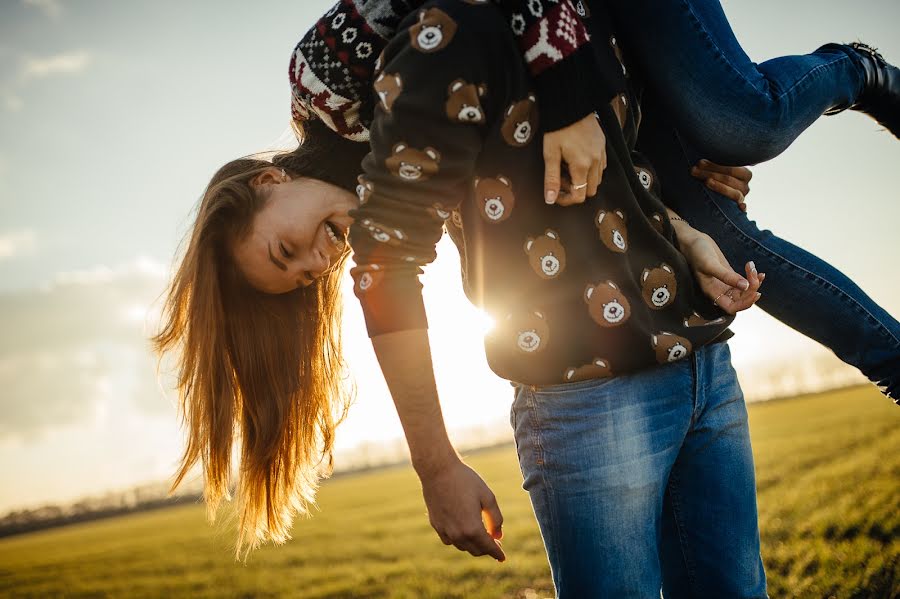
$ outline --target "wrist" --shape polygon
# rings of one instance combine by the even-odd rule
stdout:
[[[460,463],[461,459],[449,441],[441,448],[430,447],[427,452],[413,452],[411,449],[411,459],[413,467],[421,481],[426,480],[439,475],[454,465]]]

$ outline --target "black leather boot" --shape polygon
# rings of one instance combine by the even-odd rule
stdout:
[[[838,106],[826,111],[826,115],[836,114],[848,108],[867,114],[888,130],[900,140],[900,69],[886,61],[876,49],[860,42],[854,42],[842,47],[854,53],[865,70],[865,81],[863,89],[854,104]]]

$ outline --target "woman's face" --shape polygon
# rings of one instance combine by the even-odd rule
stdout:
[[[345,249],[347,232],[352,221],[348,211],[359,206],[356,195],[336,186],[316,179],[300,178],[292,179],[280,169],[273,167],[258,175],[250,184],[269,197],[266,204],[254,217],[250,233],[232,245],[233,255],[239,269],[255,288],[266,293],[284,293],[309,284],[328,270]]]

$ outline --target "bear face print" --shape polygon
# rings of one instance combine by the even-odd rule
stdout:
[[[536,238],[528,238],[523,248],[528,257],[532,268],[542,279],[554,279],[564,271],[566,263],[566,255],[565,250],[559,239],[558,233],[548,228],[544,234]]]
[[[390,113],[394,102],[400,94],[402,90],[402,80],[399,74],[393,74],[381,73],[374,81],[373,86],[379,98],[379,104],[386,112]]]
[[[419,22],[409,29],[412,46],[422,52],[428,53],[437,52],[449,44],[456,32],[457,25],[450,16],[438,8],[433,7],[419,12]]]
[[[614,375],[607,360],[595,358],[591,363],[577,367],[570,367],[564,371],[563,377],[566,382],[574,382],[599,378],[606,378]]]
[[[611,211],[599,210],[596,215],[595,222],[599,232],[599,236],[604,245],[613,252],[620,253],[624,253],[627,249],[627,238],[626,219],[624,213],[620,210]]]
[[[358,184],[356,188],[356,191],[360,204],[365,204],[371,196],[374,191],[374,184],[366,178],[362,173],[357,178]]]
[[[535,354],[545,349],[549,342],[550,328],[542,312],[536,310],[525,314],[517,316],[511,315],[507,317],[507,327],[505,327],[509,332],[516,349],[520,352],[526,354]]]
[[[660,235],[664,235],[663,216],[659,213],[653,213],[650,217],[650,224]]]
[[[637,175],[638,179],[644,188],[649,191],[653,183],[653,177],[650,171],[646,169],[641,167],[635,166],[634,169]]]
[[[696,312],[695,312],[689,317],[684,319],[683,323],[686,328],[716,325],[724,323],[727,320],[723,317],[719,317],[711,320],[706,319]]]
[[[644,269],[641,276],[642,292],[643,298],[646,304],[652,309],[658,310],[664,308],[669,305],[674,301],[677,291],[677,284],[673,269],[667,263],[661,263],[659,266],[651,269]]]
[[[393,229],[382,225],[369,219],[364,219],[361,223],[362,227],[367,230],[374,239],[379,242],[394,246],[400,245],[406,238],[405,234],[400,229]]]
[[[690,341],[680,336],[667,332],[661,332],[651,336],[651,345],[655,352],[657,361],[661,364],[672,362],[682,359],[692,351],[692,347]]]
[[[354,268],[353,273],[355,281],[355,285],[354,290],[357,295],[363,294],[378,284],[383,276],[383,272],[380,265],[376,264],[370,264],[363,270],[359,268]]]
[[[401,142],[394,145],[391,155],[385,161],[385,165],[390,172],[404,181],[413,182],[425,181],[439,171],[440,154],[433,148],[427,147],[423,150],[408,147],[405,143]]]
[[[475,178],[475,200],[478,204],[479,213],[487,222],[494,223],[503,222],[509,218],[515,203],[515,199],[510,181],[505,177],[501,175],[495,178]]]
[[[588,285],[585,290],[584,297],[585,301],[588,305],[589,314],[594,321],[601,326],[606,327],[618,326],[627,321],[630,315],[630,306],[628,300],[620,291],[617,285],[611,281],[607,281],[594,285]]]
[[[530,142],[537,128],[538,116],[535,94],[529,94],[526,98],[508,106],[501,128],[501,133],[506,143],[512,146],[519,147],[526,145]]]
[[[479,99],[486,94],[486,86],[468,83],[462,79],[457,79],[451,83],[448,89],[448,98],[445,105],[446,113],[450,120],[462,123],[481,124],[485,122],[485,115]]]

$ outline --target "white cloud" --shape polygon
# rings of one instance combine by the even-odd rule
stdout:
[[[105,265],[97,265],[88,269],[58,272],[54,275],[53,281],[44,288],[45,291],[57,286],[76,285],[87,285],[105,283],[118,279],[133,277],[137,278],[162,280],[166,275],[168,271],[166,266],[150,257],[144,256],[137,256],[133,261],[112,267]]]
[[[7,94],[3,97],[5,108],[10,112],[18,112],[23,108],[24,104],[23,100],[19,97],[13,94]]]
[[[55,19],[61,17],[63,10],[62,6],[58,0],[23,0],[23,5],[36,8],[49,18]]]
[[[150,258],[140,257],[128,263],[58,274],[53,282],[42,288],[0,293],[0,326],[5,332],[0,338],[0,422],[0,439],[36,437],[47,431],[72,424],[91,422],[108,417],[106,410],[134,409],[143,414],[170,413],[172,404],[161,392],[148,337],[157,329],[159,316],[159,296],[166,283],[166,268]]]
[[[92,58],[91,54],[85,51],[74,51],[41,58],[31,57],[25,59],[22,70],[22,76],[27,79],[32,78],[41,78],[57,74],[69,74],[82,72],[90,63]]]
[[[36,235],[33,230],[27,229],[0,234],[0,260],[5,259],[32,252],[36,246]]]

